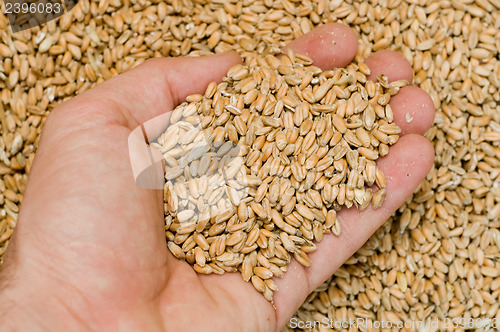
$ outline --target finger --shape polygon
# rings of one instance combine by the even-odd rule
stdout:
[[[198,93],[204,93],[207,85],[213,81],[220,81],[232,66],[242,61],[237,52],[226,52],[221,54],[206,57],[176,58],[158,58],[152,59],[126,73],[105,82],[96,88],[88,91],[60,106],[59,112],[72,109],[76,112],[93,113],[88,108],[89,103],[104,105],[99,111],[99,118],[94,117],[92,121],[103,121],[107,124],[114,121],[127,126],[131,129],[146,121],[173,109],[178,104],[185,100],[188,95]],[[109,109],[103,114],[105,108]]]
[[[318,250],[311,254],[312,263],[310,268],[305,269],[294,260],[289,267],[289,271],[296,271],[285,274],[285,279],[277,282],[281,291],[276,293],[276,302],[285,294],[292,293],[293,298],[304,298],[322,282],[326,279],[366,241],[369,237],[404,201],[416,188],[432,165],[433,155],[433,149],[429,142],[420,136],[410,135],[401,139],[391,150],[388,156],[377,163],[386,176],[388,183],[386,200],[380,209],[375,210],[370,207],[362,211],[355,209],[343,209],[338,215],[342,228],[342,234],[339,238],[332,235],[326,235],[322,242],[318,244]],[[406,87],[400,90],[400,98],[391,99],[395,121],[401,126],[404,133],[422,133],[430,127],[434,114],[434,108],[429,96],[421,89],[413,87]],[[377,75],[382,74],[387,75],[390,81],[402,79],[411,81],[412,75],[412,70],[409,62],[396,52],[388,51],[380,51],[369,57],[366,62],[370,68],[371,72],[370,79],[376,80]],[[288,304],[289,311],[285,313],[287,306],[277,306],[281,312],[278,317],[287,317],[297,310],[290,298],[281,301]],[[408,123],[405,115],[410,109],[412,118]],[[414,160],[414,164],[410,165],[406,161]],[[403,154],[410,152],[411,159]],[[409,176],[404,177],[405,170]],[[407,164],[400,164],[404,160]]]
[[[429,94],[420,88],[413,86],[405,86],[395,95],[391,97],[390,104],[392,108],[394,116],[394,120],[402,130],[401,135],[412,133],[417,134],[424,134],[430,127],[434,121],[435,113],[435,109],[434,104]]]
[[[390,104],[394,114],[394,120],[402,130],[401,135],[410,133],[423,134],[430,127],[434,120],[435,112],[434,104],[428,93],[418,87],[410,86],[402,87],[396,95],[391,97]],[[367,58],[366,63],[369,67],[371,72],[368,78],[372,80],[376,80],[378,75],[382,74],[388,76],[390,82],[402,79],[406,80],[411,83],[413,72],[410,64],[400,53],[388,50],[383,50],[375,53]]]
[[[290,48],[296,53],[304,54],[310,57],[313,61],[314,65],[324,70],[329,70],[338,67],[343,67],[350,63],[354,58],[356,54],[358,45],[358,38],[352,29],[345,25],[337,23],[330,23],[321,26],[302,36],[293,41],[283,48],[284,53]]]
[[[381,50],[370,55],[365,62],[370,68],[371,72],[368,78],[375,81],[378,75],[383,74],[387,76],[390,82],[400,80],[406,80],[410,83],[412,82],[413,74],[412,68],[408,61],[399,53],[391,50]]]
[[[381,207],[377,209],[369,207],[362,211],[355,208],[341,210],[338,214],[338,218],[341,224],[341,233],[338,237],[331,234],[326,234],[322,242],[317,244],[317,250],[310,254],[311,264],[310,268],[304,268],[294,261],[289,265],[288,270],[283,279],[277,280],[279,291],[275,293],[275,301],[277,309],[278,327],[283,326],[300,304],[295,299],[303,299],[320,284],[330,276],[369,238],[406,199],[418,186],[425,177],[432,165],[434,154],[432,144],[420,135],[404,135],[391,149],[390,153],[378,162],[378,167],[386,174],[387,196]]]

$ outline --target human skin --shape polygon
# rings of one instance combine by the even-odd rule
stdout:
[[[131,131],[142,123],[174,108],[190,94],[202,93],[210,81],[220,81],[230,67],[242,61],[235,52],[202,58],[168,58],[154,59],[58,106],[47,119],[28,182],[17,225],[4,259],[4,268],[0,276],[0,317],[3,331],[195,331],[199,330],[240,331],[279,331],[309,294],[347,260],[369,237],[414,191],[433,165],[433,147],[422,135],[434,119],[434,105],[426,93],[415,87],[404,87],[391,101],[395,120],[402,129],[402,135],[386,157],[380,159],[377,165],[386,174],[387,198],[379,209],[342,209],[337,215],[343,230],[339,237],[328,233],[311,256],[312,264],[308,269],[292,260],[283,279],[275,279],[280,290],[275,295],[274,307],[236,272],[219,275],[197,275],[186,262],[175,259],[166,248],[162,191],[142,189],[134,182],[129,159],[127,139]],[[290,43],[287,47],[310,56],[315,65],[325,70],[347,65],[356,55],[357,37],[348,27],[338,24],[327,24]],[[397,53],[384,51],[373,55],[366,61],[373,73],[370,78],[382,73],[392,79],[412,79],[410,64]],[[411,112],[413,121],[405,121],[406,112]]]

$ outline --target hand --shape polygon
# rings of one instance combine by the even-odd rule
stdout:
[[[411,195],[430,169],[434,155],[432,146],[422,135],[434,119],[434,105],[426,93],[415,87],[404,87],[391,100],[395,120],[402,129],[402,137],[377,164],[387,176],[387,198],[380,209],[344,209],[337,214],[342,226],[342,234],[338,237],[328,234],[311,256],[312,266],[305,269],[293,260],[283,279],[276,280],[280,290],[275,293],[275,309],[237,273],[221,275],[197,275],[187,263],[174,258],[166,248],[164,229],[163,196],[161,190],[142,190],[134,181],[129,160],[127,138],[131,131],[145,121],[172,109],[190,94],[203,92],[208,83],[220,80],[231,66],[241,61],[235,52],[203,58],[168,58],[151,60],[140,66],[66,102],[53,111],[46,123],[30,176],[17,226],[5,257],[4,270],[0,276],[0,314],[3,326],[25,330],[110,330],[133,331],[168,330],[206,330],[279,331],[309,294],[359,248],[380,225]],[[308,54],[323,70],[344,66],[355,57],[358,39],[348,27],[338,24],[327,24],[287,45],[296,52]],[[390,80],[405,79],[411,81],[412,71],[407,61],[395,52],[384,51],[373,54],[366,62],[372,70],[371,78],[383,72]],[[414,120],[407,123],[406,113]]]

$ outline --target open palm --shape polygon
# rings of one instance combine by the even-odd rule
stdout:
[[[185,330],[271,331],[281,329],[309,293],[329,276],[368,239],[371,234],[398,208],[415,189],[431,167],[433,159],[432,145],[421,135],[430,125],[434,116],[433,104],[426,93],[416,87],[404,87],[391,101],[395,119],[403,130],[401,139],[378,164],[386,175],[388,197],[380,209],[345,209],[337,214],[343,228],[341,236],[326,235],[315,253],[311,254],[312,266],[306,269],[293,261],[283,279],[276,280],[280,289],[275,295],[275,308],[236,273],[214,276],[197,275],[187,263],[175,259],[167,249],[164,232],[163,197],[161,190],[145,190],[135,184],[130,165],[127,138],[131,131],[142,123],[172,109],[190,94],[203,92],[208,83],[220,80],[231,66],[241,61],[235,52],[204,58],[172,58],[154,59],[63,104],[53,111],[46,123],[27,187],[16,230],[6,255],[4,270],[0,276],[0,303],[9,303],[8,309],[0,307],[0,313],[12,327],[20,327],[20,322],[36,330],[118,330],[122,331]],[[356,54],[357,40],[353,32],[340,24],[329,24],[321,27],[291,43],[288,47],[310,56],[318,67],[328,69],[347,65]],[[374,54],[367,62],[372,71],[372,78],[381,72],[392,80],[405,79],[411,81],[412,73],[408,63],[396,53],[386,51]],[[406,113],[414,120],[406,122]],[[25,319],[14,320],[18,315]]]

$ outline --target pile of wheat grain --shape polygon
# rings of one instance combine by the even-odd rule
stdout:
[[[246,58],[244,64],[233,67],[219,85],[214,82],[209,85],[204,95],[192,95],[172,112],[167,130],[152,144],[164,157],[166,168],[165,178],[166,218],[166,234],[169,249],[175,256],[192,264],[198,273],[208,274],[240,271],[244,280],[249,281],[270,301],[277,287],[271,277],[282,277],[292,256],[302,265],[310,266],[309,254],[317,247],[312,241],[322,241],[324,233],[341,234],[340,224],[336,219],[336,212],[344,206],[364,209],[371,203],[376,208],[380,207],[386,195],[385,176],[376,166],[376,160],[389,152],[389,146],[397,142],[401,130],[393,121],[393,115],[389,100],[407,81],[388,82],[386,76],[380,76],[377,83],[366,79],[370,69],[363,63],[323,72],[307,57],[289,52],[278,59],[274,54],[261,54]],[[367,188],[376,184],[377,191]]]
[[[14,34],[9,31],[7,18],[0,13],[0,207],[0,256],[4,252],[17,219],[18,210],[41,128],[47,114],[56,104],[154,56],[202,55],[232,49],[242,52],[260,51],[265,45],[279,46],[309,31],[318,24],[329,22],[344,22],[357,31],[360,37],[359,55],[365,59],[372,51],[387,48],[400,51],[411,63],[415,72],[414,83],[432,95],[437,111],[435,123],[426,135],[433,143],[436,153],[435,166],[416,192],[382,228],[329,280],[310,295],[294,318],[305,320],[364,318],[390,321],[455,318],[495,318],[500,321],[499,299],[500,287],[500,160],[500,7],[497,0],[393,0],[211,1],[126,1],[116,0],[93,2],[81,0],[71,13],[42,27]]]

